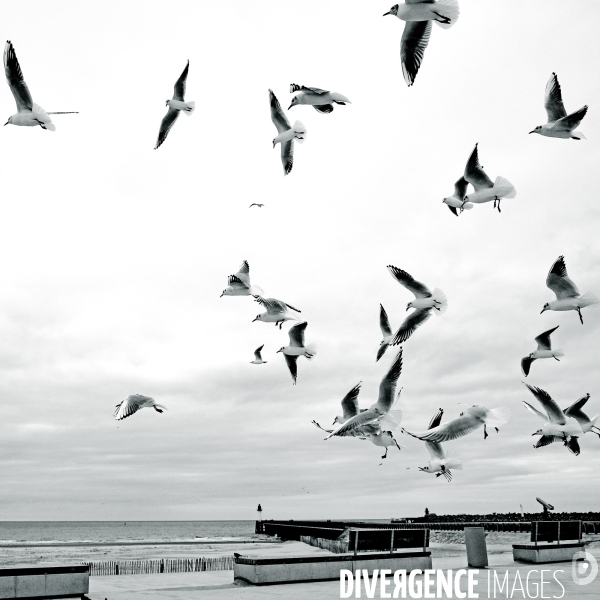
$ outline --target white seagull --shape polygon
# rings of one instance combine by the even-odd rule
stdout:
[[[500,427],[508,421],[510,414],[509,410],[505,407],[500,407],[493,409],[489,409],[483,406],[477,405],[471,405],[457,418],[437,426],[425,432],[419,433],[412,433],[403,429],[403,432],[422,440],[436,442],[443,442],[453,440],[466,435],[474,431],[483,425],[484,429],[484,439],[488,438],[487,429],[488,425],[492,427],[498,432]]]
[[[236,296],[262,295],[265,292],[258,286],[250,285],[249,264],[246,260],[244,260],[237,273],[229,276],[228,279],[228,287],[224,289],[221,295]]]
[[[272,322],[281,329],[283,323],[287,320],[299,320],[296,316],[291,313],[288,309],[301,313],[301,311],[282,301],[272,298],[264,298],[258,295],[254,295],[255,301],[264,306],[268,312],[257,315],[253,321]]]
[[[561,90],[556,74],[553,72],[545,88],[545,108],[547,113],[548,121],[546,124],[540,125],[528,133],[536,133],[544,136],[567,139],[571,138],[577,140],[586,139],[582,132],[576,130],[582,120],[586,114],[588,109],[587,104],[575,112],[568,115],[567,114],[563,104]]]
[[[316,345],[313,343],[306,345],[304,336],[307,325],[307,321],[296,324],[290,328],[288,332],[290,341],[289,345],[281,348],[277,352],[283,352],[288,367],[292,376],[293,384],[296,385],[297,375],[297,360],[299,356],[303,356],[311,360],[317,352]]]
[[[297,105],[312,105],[315,110],[322,113],[329,113],[333,111],[333,104],[345,105],[347,103],[351,103],[348,98],[336,92],[332,92],[313,87],[308,87],[291,83],[290,88],[290,93],[301,92],[293,97],[290,106],[288,110]]]
[[[464,177],[462,177],[456,181],[454,188],[454,193],[452,196],[444,198],[443,201],[449,208],[451,212],[457,216],[465,210],[469,210],[473,208],[473,204],[465,200],[467,191],[468,183]]]
[[[448,302],[444,293],[436,287],[432,293],[423,283],[417,281],[405,271],[389,264],[387,268],[396,281],[405,287],[415,295],[415,300],[409,302],[406,309],[407,311],[412,308],[416,309],[408,316],[400,326],[389,345],[396,345],[404,342],[409,339],[416,329],[423,323],[430,318],[432,311],[437,315],[441,315],[446,311]]]
[[[34,103],[31,94],[25,81],[11,41],[6,42],[4,53],[4,64],[7,81],[16,102],[17,109],[17,113],[9,117],[6,125],[11,124],[19,126],[39,126],[43,129],[53,131],[56,129],[50,118],[49,114],[78,114],[75,112],[52,112],[48,113],[40,106]]]
[[[550,396],[547,392],[540,388],[524,383],[534,396],[541,403],[547,414],[545,415],[528,403],[523,401],[525,407],[545,421],[544,425],[533,434],[541,436],[534,448],[542,447],[553,442],[555,437],[559,437],[573,454],[579,455],[580,449],[578,439],[584,433],[580,424],[573,416],[567,417],[557,404]]]
[[[388,371],[385,375],[380,383],[378,401],[367,409],[356,414],[341,424],[324,439],[328,439],[334,436],[346,436],[349,431],[369,425],[377,424],[381,428],[393,429],[399,422],[394,423],[384,418],[392,410],[394,403],[394,399],[397,382],[402,370],[402,347],[393,361]]]
[[[449,28],[455,23],[459,16],[459,9],[457,0],[411,0],[407,0],[403,3],[394,5],[384,16],[393,15],[406,22],[402,36],[400,50],[403,76],[408,86],[412,86],[422,61],[425,50],[428,44],[432,26],[432,21],[443,28]]]
[[[522,371],[525,377],[528,376],[532,362],[537,359],[546,358],[553,358],[559,362],[559,357],[565,356],[563,350],[552,350],[550,336],[559,326],[558,326],[544,332],[536,337],[537,349],[526,357],[522,358],[521,363]]]
[[[281,159],[283,166],[285,176],[291,172],[293,165],[293,142],[295,138],[299,143],[303,143],[306,137],[307,133],[306,129],[302,123],[297,120],[292,128],[282,109],[278,100],[270,88],[269,93],[271,116],[273,124],[277,127],[278,134],[273,140],[273,149],[277,143],[281,143]]]
[[[179,116],[180,112],[184,112],[189,117],[195,109],[195,102],[186,102],[184,99],[186,88],[186,84],[189,68],[189,59],[185,68],[174,86],[173,98],[166,101],[166,105],[170,108],[162,120],[155,148],[156,150],[165,140],[170,130]]]
[[[500,204],[502,198],[514,198],[516,195],[516,191],[513,185],[504,177],[498,176],[494,182],[487,176],[479,162],[478,153],[478,144],[476,144],[468,160],[464,173],[464,179],[474,187],[475,193],[465,196],[465,201],[473,203],[484,203],[494,200],[494,207],[501,213]]]
[[[129,395],[127,398],[117,405],[114,414],[115,420],[121,420],[130,416],[142,408],[153,407],[157,412],[161,413],[165,410],[167,410],[165,406],[157,403],[153,398],[139,394],[132,395]]]
[[[600,417],[600,413],[590,419],[581,409],[586,404],[590,397],[590,394],[588,393],[563,411],[566,417],[573,417],[579,424],[584,434],[590,432],[594,433],[600,437],[600,429],[596,424]]]
[[[255,359],[249,364],[265,364],[269,361],[263,361],[262,359],[261,352],[264,346],[264,344],[257,348],[254,353]]]
[[[560,255],[555,262],[547,275],[546,286],[556,294],[556,300],[545,303],[540,314],[548,310],[561,311],[576,310],[583,325],[583,320],[580,309],[600,302],[600,298],[594,292],[588,292],[583,295],[581,295],[575,283],[569,278],[564,260],[564,256]]]
[[[393,332],[392,332],[387,314],[383,306],[380,303],[380,327],[382,334],[383,338],[381,342],[377,353],[376,362],[381,358],[386,351],[393,337]]]

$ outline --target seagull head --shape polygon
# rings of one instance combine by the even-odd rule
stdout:
[[[547,310],[550,310],[550,306],[549,303],[545,303],[541,312],[539,313],[541,314]]]
[[[382,16],[391,15],[397,16],[399,6],[400,5],[396,4],[386,13]]]
[[[230,288],[225,288],[222,293],[220,297],[221,297],[225,295],[231,295],[231,291]]]
[[[166,106],[169,106],[170,104],[170,99],[167,99],[166,102]]]
[[[272,144],[273,142],[273,148],[275,148],[277,141],[276,143],[276,138],[274,138]]]
[[[5,126],[12,123],[12,117],[13,116],[9,117],[6,123],[4,124]]]
[[[256,316],[252,321],[253,322],[257,320],[260,320],[261,315],[260,314]]]
[[[281,347],[276,353],[283,352],[285,347]]]
[[[539,435],[543,435],[543,433],[542,429],[538,429],[535,433],[532,434],[532,436]]]
[[[288,110],[292,108],[294,106],[299,104],[298,100],[298,96],[294,96],[291,101],[291,103],[289,107],[288,106]]]
[[[418,468],[420,471],[429,472],[430,468],[430,466],[428,465],[424,467],[418,467]]]
[[[409,302],[407,305],[406,311],[407,311],[412,308],[412,302]]]
[[[542,128],[542,126],[540,125],[538,126],[536,126],[534,130],[530,131],[529,134],[534,133],[538,133]]]

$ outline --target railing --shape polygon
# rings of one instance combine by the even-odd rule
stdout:
[[[90,576],[120,575],[174,573],[208,571],[233,570],[233,556],[223,556],[221,557],[206,557],[187,559],[124,560],[118,561],[87,562],[81,563],[90,567]]]

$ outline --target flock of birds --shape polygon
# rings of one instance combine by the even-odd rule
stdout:
[[[313,424],[327,433],[326,440],[335,437],[355,437],[385,448],[384,459],[390,447],[402,448],[392,434],[402,421],[402,411],[396,407],[400,394],[396,390],[402,367],[402,345],[381,380],[377,401],[366,408],[359,408],[360,381],[341,400],[342,414],[335,417],[332,429],[326,429],[313,420]],[[497,430],[508,421],[510,411],[505,407],[490,408],[471,404],[456,418],[442,423],[443,409],[439,409],[423,432],[411,432],[401,427],[402,432],[425,443],[431,459],[420,470],[452,480],[452,469],[462,469],[462,461],[443,450],[442,445],[471,433],[483,426],[484,439],[488,437],[487,427]],[[443,29],[451,28],[459,17],[458,0],[407,0],[392,7],[384,16],[393,15],[405,22],[400,48],[402,72],[408,86],[412,86],[421,65],[434,22]],[[532,435],[540,436],[534,447],[539,448],[560,440],[575,456],[580,453],[579,438],[589,431],[600,436],[600,429],[596,424],[600,414],[590,419],[582,410],[591,395],[584,396],[564,410],[541,388],[525,384],[545,411],[541,411],[523,400],[525,407],[543,420],[545,424]],[[405,343],[434,314],[440,317],[449,306],[445,295],[438,287],[432,291],[405,271],[389,264],[388,271],[398,283],[414,295],[405,310],[412,310],[394,333],[384,307],[380,304],[380,325],[382,338],[375,360],[381,360],[389,347]],[[500,212],[500,201],[516,197],[516,188],[505,178],[498,175],[493,182],[480,165],[477,143],[467,161],[463,175],[454,183],[454,194],[442,200],[456,216],[478,204],[490,202]],[[16,103],[17,113],[9,117],[6,124],[21,126],[39,126],[44,130],[56,131],[50,115],[74,112],[47,112],[33,101],[11,42],[7,41],[4,52],[4,64],[7,81]],[[251,284],[249,264],[245,260],[237,272],[229,276],[228,283],[221,296],[250,296],[266,310],[253,320],[273,324],[280,329],[286,321],[298,321],[300,310],[277,298],[265,298],[262,288]],[[587,105],[568,115],[565,109],[557,76],[553,72],[546,86],[545,105],[548,121],[530,131],[548,137],[580,140],[586,138],[577,128],[586,114]],[[596,294],[589,292],[582,295],[567,273],[564,257],[560,256],[552,266],[546,280],[547,287],[555,293],[556,299],[546,303],[541,311],[576,311],[583,325],[582,309],[600,302]],[[298,119],[291,125],[275,94],[269,89],[271,119],[277,130],[272,146],[280,145],[284,175],[290,174],[293,166],[294,142],[303,143],[307,135],[307,128]],[[341,93],[291,83],[289,92],[293,95],[288,111],[295,106],[311,106],[322,115],[332,112],[335,105],[347,105],[351,101]],[[161,122],[155,148],[163,144],[181,112],[189,116],[194,112],[196,103],[184,100],[189,69],[189,60],[175,84],[172,98],[165,101],[168,110]],[[307,321],[294,324],[288,331],[290,344],[280,347],[295,386],[298,375],[298,358],[302,356],[310,360],[317,354],[315,343],[305,343]],[[551,336],[559,327],[555,326],[536,337],[537,349],[521,360],[523,375],[527,377],[535,360],[549,358],[559,361],[565,352],[552,349]],[[134,393],[117,405],[114,415],[117,420],[127,418],[143,408],[150,407],[161,413],[167,408],[148,396]],[[254,351],[253,365],[263,365],[262,345]],[[264,207],[259,202],[249,206]]]

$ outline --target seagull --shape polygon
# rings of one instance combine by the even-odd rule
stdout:
[[[253,295],[256,301],[267,309],[267,312],[259,314],[252,322],[257,320],[265,322],[273,322],[281,329],[284,321],[289,320],[298,320],[296,316],[289,312],[288,308],[299,313],[302,312],[301,311],[282,301],[272,298],[264,298],[259,295]]]
[[[521,365],[524,376],[527,377],[529,373],[531,364],[534,360],[542,358],[553,358],[559,362],[559,357],[564,356],[564,352],[561,350],[552,350],[551,347],[550,335],[560,326],[557,326],[539,335],[535,339],[537,345],[537,349],[526,357],[522,358]]]
[[[195,102],[185,102],[184,99],[186,88],[186,84],[189,68],[189,59],[185,68],[175,84],[174,89],[173,98],[166,101],[166,105],[170,108],[162,120],[155,148],[156,150],[165,140],[170,130],[179,116],[180,112],[184,112],[189,117],[195,109]]]
[[[250,285],[249,264],[246,260],[244,260],[237,273],[228,277],[228,287],[224,289],[221,295],[238,296],[260,295],[264,293],[260,286]]]
[[[371,434],[368,439],[375,445],[381,447],[385,447],[385,454],[380,458],[384,459],[387,458],[388,451],[389,447],[396,446],[400,452],[403,447],[396,440],[393,435],[391,431],[383,431],[378,434]]]
[[[299,143],[303,143],[306,137],[307,133],[306,129],[300,121],[295,121],[293,128],[291,126],[280,105],[278,100],[270,88],[269,93],[271,114],[271,118],[278,131],[278,135],[273,140],[273,148],[277,143],[281,143],[281,158],[284,170],[284,176],[291,172],[293,164],[293,142],[296,138]]]
[[[4,64],[7,81],[16,102],[17,108],[17,113],[9,117],[6,125],[11,124],[19,126],[39,126],[43,129],[53,131],[57,130],[51,120],[49,114],[79,114],[76,112],[52,112],[48,113],[40,106],[34,103],[31,94],[25,81],[12,43],[9,39],[6,43],[4,51]]]
[[[462,177],[454,184],[454,194],[451,196],[443,199],[443,201],[449,208],[451,212],[457,216],[465,209],[469,210],[473,208],[473,204],[470,202],[466,202],[465,198],[467,191],[468,183],[464,177]]]
[[[493,409],[489,409],[483,406],[477,405],[471,405],[457,418],[432,428],[426,432],[418,433],[412,433],[403,429],[403,432],[422,440],[436,442],[443,442],[453,440],[466,435],[477,429],[483,424],[484,430],[484,439],[488,438],[487,429],[488,425],[492,427],[498,432],[498,428],[506,423],[510,415],[509,410],[505,407],[500,407]]]
[[[332,92],[313,87],[307,87],[292,83],[290,86],[290,93],[301,92],[292,98],[291,104],[288,110],[297,105],[312,105],[315,110],[322,113],[329,113],[333,111],[333,104],[345,105],[347,103],[351,103],[348,98],[336,92]]]
[[[588,393],[563,411],[566,417],[572,417],[578,422],[584,434],[590,432],[594,433],[600,437],[600,429],[596,424],[600,416],[600,413],[591,419],[581,410],[582,408],[590,398],[590,394]]]
[[[555,437],[559,437],[573,454],[579,455],[580,451],[578,439],[584,433],[580,424],[574,417],[567,417],[548,393],[540,388],[532,386],[524,383],[534,396],[542,405],[546,412],[546,416],[541,412],[528,403],[523,401],[524,406],[545,421],[545,424],[532,435],[539,435],[541,436],[534,448],[542,447],[553,442]]]
[[[560,311],[577,310],[582,325],[583,321],[580,309],[600,302],[600,298],[593,292],[588,292],[583,295],[581,295],[577,287],[567,274],[564,258],[561,254],[555,262],[547,275],[546,286],[556,294],[556,300],[544,304],[541,314],[547,310]]]
[[[380,326],[382,333],[383,338],[380,344],[377,354],[376,363],[381,358],[386,351],[393,337],[393,333],[392,332],[387,314],[383,306],[380,303]]]
[[[464,173],[465,180],[473,186],[475,190],[473,194],[465,196],[465,201],[473,203],[484,203],[493,200],[495,209],[496,207],[500,213],[500,200],[504,198],[514,198],[516,195],[516,191],[513,185],[504,177],[498,176],[494,182],[487,176],[479,162],[478,155],[478,144],[476,144],[468,160]]]
[[[587,104],[575,112],[568,115],[563,105],[561,89],[556,74],[553,72],[545,88],[545,108],[547,113],[548,121],[546,124],[540,125],[528,133],[536,133],[545,136],[550,137],[581,140],[586,139],[582,132],[576,130],[582,120],[586,114],[588,109]]]
[[[261,352],[262,348],[263,350],[264,344],[255,350],[254,354],[255,358],[250,364],[265,364],[269,361],[263,361],[262,359]]]
[[[305,346],[304,334],[308,323],[305,321],[292,326],[288,332],[290,341],[289,346],[285,346],[276,352],[282,352],[284,356],[292,377],[294,386],[296,384],[297,376],[297,360],[299,356],[303,356],[311,360],[317,352],[315,343]]]
[[[430,455],[430,459],[426,467],[418,467],[419,470],[429,473],[435,473],[437,477],[444,476],[449,483],[452,478],[451,468],[462,469],[462,462],[456,459],[447,457],[440,443],[438,442],[425,441],[426,447]],[[440,408],[438,412],[432,419],[429,425],[428,429],[432,429],[440,425],[441,419],[444,411]]]
[[[253,203],[248,207],[256,206],[260,208],[264,207],[264,204],[260,203]]]
[[[393,15],[406,22],[402,36],[400,50],[403,76],[408,86],[412,86],[422,61],[424,53],[429,41],[433,21],[443,28],[449,28],[455,23],[459,15],[459,9],[457,0],[411,0],[406,0],[405,3],[395,5],[382,16]]]
[[[347,435],[347,432],[367,425],[378,424],[380,428],[385,426],[393,429],[394,425],[389,427],[388,422],[383,418],[393,409],[394,398],[397,382],[402,370],[402,347],[393,361],[388,371],[380,383],[378,401],[367,409],[359,412],[341,424],[324,439],[328,439],[334,436],[340,436]]]
[[[432,311],[437,315],[443,314],[447,308],[447,300],[445,294],[437,288],[434,289],[433,293],[423,284],[417,281],[405,271],[389,264],[387,267],[392,276],[402,285],[412,292],[415,296],[415,300],[408,303],[406,310],[412,308],[416,309],[404,321],[400,326],[389,345],[396,345],[404,342],[409,339],[416,329],[423,323],[430,318]]]
[[[153,407],[157,412],[161,413],[165,410],[167,410],[165,406],[157,403],[153,398],[139,394],[135,394],[133,395],[129,395],[127,398],[117,405],[114,414],[115,420],[121,420],[130,416],[139,410],[146,407]]]

